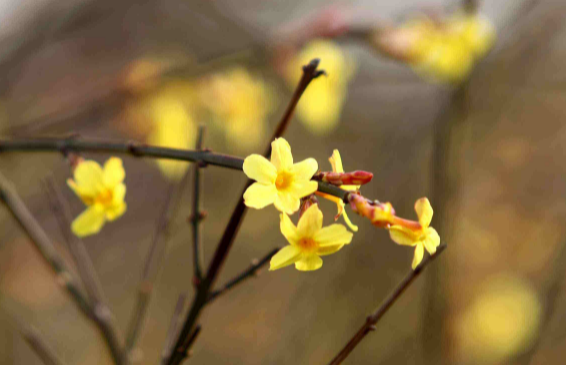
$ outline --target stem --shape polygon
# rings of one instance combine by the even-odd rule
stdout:
[[[367,317],[366,321],[358,331],[356,334],[354,334],[348,343],[330,363],[330,365],[336,365],[341,364],[361,341],[368,333],[374,330],[376,325],[381,318],[420,274],[428,264],[434,260],[446,247],[445,243],[437,248],[437,252],[431,256],[427,256],[418,267],[411,271],[374,313]]]
[[[20,330],[21,335],[34,351],[38,357],[42,360],[44,364],[49,365],[63,365],[64,363],[54,351],[47,343],[43,338],[37,329],[30,325],[27,328]]]
[[[199,163],[193,165],[194,176],[193,197],[193,205],[191,222],[193,234],[193,255],[194,275],[195,283],[201,282],[202,276],[202,268],[204,265],[204,259],[202,247],[201,232],[201,222],[204,218],[204,214],[201,212],[200,203],[200,196],[202,195],[203,183]],[[201,151],[205,132],[205,126],[200,126],[198,131],[197,142],[197,150]]]
[[[200,315],[209,298],[210,292],[236,237],[241,223],[247,208],[244,203],[243,197],[244,191],[254,182],[248,179],[241,194],[238,202],[233,212],[214,254],[206,275],[200,284],[180,334],[174,347],[171,356],[166,365],[177,365],[181,363],[187,355],[192,343],[188,338]],[[303,74],[287,108],[270,141],[281,136],[285,131],[290,121],[297,104],[300,98],[312,80],[321,75],[324,71],[317,71],[319,61],[316,58],[307,65],[303,67]],[[266,148],[265,156],[269,156],[271,152],[271,144]]]
[[[57,219],[61,232],[62,232],[78,270],[79,275],[85,287],[92,304],[94,319],[101,331],[115,361],[119,363],[123,355],[122,340],[118,329],[114,321],[114,318],[106,302],[96,271],[84,244],[82,240],[73,234],[70,229],[72,218],[69,206],[66,203],[60,190],[57,186],[53,177],[47,180],[45,184],[53,213]]]
[[[162,357],[161,364],[164,364],[167,360],[171,352],[171,348],[175,339],[180,320],[181,315],[186,299],[185,294],[180,294],[171,319],[169,328],[166,339],[164,348],[162,352]]]
[[[256,276],[261,268],[270,261],[273,256],[278,252],[280,248],[278,247],[272,250],[260,260],[253,260],[249,268],[239,274],[231,280],[220,289],[214,291],[210,293],[207,303],[210,303],[218,297],[224,294],[234,287],[241,283],[252,276]]]

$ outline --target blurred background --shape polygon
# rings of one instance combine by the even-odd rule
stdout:
[[[400,216],[415,219],[413,203],[427,195],[436,211],[432,223],[449,247],[417,280],[344,363],[348,364],[561,364],[566,353],[566,269],[566,200],[566,129],[562,120],[566,117],[566,4],[557,1],[513,0],[466,2],[429,0],[375,1],[269,1],[247,0],[183,1],[1,0],[0,7],[0,128],[2,138],[79,135],[85,138],[136,141],[179,148],[194,148],[197,125],[207,125],[205,146],[217,152],[243,156],[264,150],[300,76],[300,66],[317,56],[329,76],[315,80],[304,95],[285,137],[291,144],[295,161],[314,156],[323,170],[330,170],[328,157],[339,148],[346,170],[370,170],[375,179],[361,190],[365,196],[391,202]],[[386,233],[351,212],[349,216],[359,227],[352,244],[326,259],[321,270],[305,274],[292,269],[261,273],[208,306],[200,320],[202,330],[187,364],[324,364],[330,361],[385,297],[409,271],[414,250],[394,244]],[[17,320],[33,325],[66,364],[109,364],[113,362],[97,329],[84,318],[55,280],[55,276],[4,206],[0,211],[0,364],[42,364],[18,332]],[[128,213],[84,241],[122,335],[127,331],[146,257],[169,186],[179,181],[188,164],[121,156],[126,170]],[[158,363],[179,293],[192,297],[191,196],[189,183],[175,216],[144,328],[132,359],[135,364]],[[52,173],[76,216],[85,208],[64,183],[72,175],[68,162],[56,153],[1,153],[0,170],[12,183],[72,269],[77,272],[40,181]],[[204,256],[209,261],[245,182],[244,174],[211,166],[204,169]],[[286,243],[279,230],[278,212],[270,209],[249,211],[219,279],[220,286],[270,250]],[[482,46],[474,48],[460,38],[458,14],[477,11],[484,17],[480,27],[470,30]],[[323,200],[324,224],[332,224],[336,206]],[[110,156],[85,153],[83,157],[103,162]]]

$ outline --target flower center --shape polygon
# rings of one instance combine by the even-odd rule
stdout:
[[[276,188],[279,190],[285,189],[289,187],[292,184],[294,177],[293,175],[286,171],[282,171],[278,173],[275,183]]]
[[[108,206],[112,204],[113,199],[113,195],[111,190],[107,189],[105,189],[96,196],[95,201],[95,202],[103,205],[104,206]]]
[[[304,250],[307,251],[313,251],[317,249],[318,245],[316,241],[315,241],[311,238],[302,238],[298,243],[299,247]]]

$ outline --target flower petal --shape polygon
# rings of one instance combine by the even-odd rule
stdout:
[[[293,158],[291,153],[291,149],[289,143],[283,138],[278,138],[273,141],[271,145],[272,149],[271,154],[271,163],[276,167],[277,171],[288,170],[293,166]]]
[[[124,201],[125,196],[126,192],[126,188],[125,184],[121,183],[117,184],[112,191],[112,205],[121,205]]]
[[[94,201],[95,195],[92,195],[90,190],[86,190],[86,191],[76,184],[74,180],[68,178],[67,183],[68,185],[79,198],[83,201],[85,205],[92,205]]]
[[[420,225],[424,228],[429,226],[433,216],[433,210],[429,201],[426,197],[416,200],[415,206],[415,210],[417,214]]]
[[[335,148],[332,155],[329,159],[332,169],[333,172],[344,172],[344,171],[341,158],[339,151]]]
[[[99,164],[95,161],[90,160],[86,160],[79,163],[75,169],[74,174],[74,179],[83,194],[93,196],[103,189],[104,186],[103,171]]]
[[[323,215],[319,208],[318,209],[318,204],[312,204],[303,214],[300,219],[298,223],[298,233],[301,238],[314,238],[315,233],[321,230],[323,222]]]
[[[252,154],[244,159],[243,169],[244,173],[251,179],[255,180],[258,182],[266,184],[274,184],[275,180],[277,176],[277,170],[273,164],[269,162],[266,158],[260,155],[256,154]]]
[[[358,232],[358,226],[354,225],[349,218],[344,208],[341,209],[343,209],[342,214],[343,217],[345,222],[350,229],[351,230],[354,232]]]
[[[79,237],[83,237],[94,234],[99,232],[103,225],[105,221],[105,213],[103,208],[100,205],[96,204],[87,209],[82,213],[73,221],[71,226],[73,233]]]
[[[314,254],[312,255],[305,256],[300,260],[295,263],[295,265],[296,269],[300,271],[313,271],[318,269],[322,266],[323,262],[321,258]]]
[[[116,157],[112,157],[106,161],[104,165],[103,174],[104,183],[106,187],[111,188],[115,186],[123,181],[125,177],[125,171],[123,167],[122,160]]]
[[[270,271],[276,270],[285,267],[294,263],[298,261],[301,257],[301,250],[296,246],[286,246],[280,250],[271,258],[270,265]]]
[[[343,244],[339,244],[337,245],[331,245],[323,247],[320,247],[317,251],[317,255],[322,256],[329,255],[338,251],[345,245]]]
[[[282,233],[287,240],[291,245],[296,245],[300,238],[298,235],[297,228],[292,222],[289,217],[285,212],[280,215],[280,229]]]
[[[413,270],[419,265],[423,258],[424,254],[424,248],[422,244],[417,244],[415,248],[414,259],[413,257],[412,268]]]
[[[432,255],[436,252],[436,248],[440,245],[440,238],[437,232],[434,228],[430,227],[427,230],[426,236],[424,240],[423,241],[424,246],[428,252]]]
[[[111,207],[106,210],[106,219],[110,221],[112,221],[116,219],[125,213],[127,206],[125,202],[122,202],[122,203]]]
[[[277,191],[274,185],[266,185],[259,183],[255,183],[247,188],[243,196],[245,201],[246,206],[257,209],[261,209],[271,204],[275,201],[277,195]]]
[[[333,246],[339,244],[348,244],[352,241],[353,233],[349,232],[344,225],[340,224],[333,224],[319,230],[314,234],[313,238],[319,245],[319,247]]]
[[[312,194],[317,191],[318,187],[318,183],[315,181],[306,181],[300,182],[294,181],[288,189],[288,192],[292,194],[298,198],[302,198]]]
[[[293,165],[293,171],[295,172],[297,180],[310,180],[315,173],[316,173],[318,169],[318,165],[317,161],[313,158],[308,158]]]
[[[397,225],[394,225],[389,228],[390,238],[396,243],[400,245],[414,246],[416,245],[416,241],[412,235],[410,234],[409,230],[401,226]]]
[[[296,212],[300,207],[300,198],[296,197],[295,195],[288,192],[278,191],[275,198],[274,204],[276,208],[280,211],[288,214],[292,214]]]

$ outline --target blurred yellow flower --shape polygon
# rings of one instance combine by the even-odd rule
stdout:
[[[276,105],[275,95],[263,79],[255,77],[242,67],[236,67],[227,71],[203,78],[199,83],[199,95],[201,104],[211,113],[213,117],[225,131],[229,143],[237,149],[252,149],[258,146],[264,138],[266,119]]]
[[[166,90],[154,97],[149,102],[149,109],[151,117],[152,126],[151,131],[147,139],[148,143],[153,145],[172,148],[187,149],[194,147],[196,132],[196,126],[186,104],[181,98],[182,94],[174,92],[171,90]],[[188,167],[188,163],[161,159],[157,161],[158,166],[162,173],[170,179],[175,180],[179,179]]]
[[[305,271],[311,271],[319,269],[323,263],[320,257],[334,253],[341,249],[345,244],[349,244],[352,240],[353,234],[346,229],[346,227],[340,224],[335,224],[322,228],[323,222],[323,215],[316,203],[308,208],[299,220],[298,227],[294,225],[286,213],[281,214],[280,230],[290,244],[282,249],[272,257],[270,264],[270,270],[276,270],[295,263],[296,270]]]
[[[112,221],[121,216],[126,210],[126,204],[124,200],[126,192],[126,187],[123,181],[125,177],[125,172],[120,158],[112,157],[106,161],[103,168],[95,161],[89,160],[79,161],[74,171],[74,179],[68,179],[67,184],[85,204],[88,208],[72,222],[72,230],[77,236],[82,237],[98,233],[104,224],[106,220]]]
[[[390,236],[392,240],[398,244],[415,247],[415,253],[411,268],[415,269],[423,259],[425,248],[431,255],[435,253],[440,243],[440,238],[435,229],[429,226],[433,216],[433,210],[427,198],[420,198],[415,204],[415,208],[420,226],[419,228],[414,228],[399,224],[395,224],[389,227]]]
[[[330,132],[337,126],[345,100],[347,92],[348,83],[355,73],[355,63],[347,57],[337,44],[327,40],[313,40],[305,46],[297,56],[286,67],[286,78],[290,87],[295,88],[302,76],[302,67],[315,58],[320,59],[319,69],[326,71],[327,75],[319,77],[310,84],[299,101],[296,111],[299,118],[312,133],[323,134]]]
[[[300,208],[300,198],[307,196],[315,192],[318,186],[316,181],[311,181],[312,176],[316,173],[318,166],[317,162],[312,158],[305,159],[301,162],[294,164],[290,146],[284,138],[279,138],[272,142],[271,161],[258,154],[253,154],[244,159],[243,171],[249,178],[257,181],[246,190],[243,197],[247,206],[252,208],[261,209],[273,203],[279,211],[292,214]]]
[[[357,232],[359,228],[351,222],[344,208],[345,204],[342,199],[335,197],[325,196],[324,197],[333,201],[337,204],[337,214],[334,219],[336,220],[342,215],[345,222],[352,231]],[[344,171],[341,158],[339,151],[335,148],[332,155],[329,159],[333,172],[343,173]],[[358,191],[360,187],[359,185],[341,185],[340,188],[344,190],[351,191]]]

